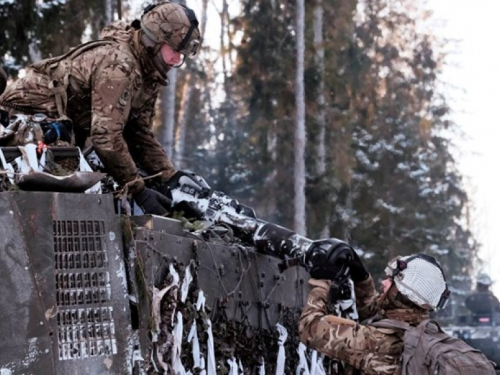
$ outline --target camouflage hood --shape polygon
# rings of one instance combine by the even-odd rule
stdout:
[[[166,75],[162,74],[157,70],[152,62],[151,56],[147,53],[146,49],[141,42],[142,31],[121,20],[113,23],[105,27],[100,34],[100,39],[111,39],[121,43],[128,44],[130,48],[140,63],[143,79],[148,80],[155,81],[165,85],[169,81]]]
[[[133,29],[125,22],[120,20],[113,23],[107,26],[101,31],[100,35],[100,39],[112,39],[121,42],[126,43],[130,43],[132,36]]]

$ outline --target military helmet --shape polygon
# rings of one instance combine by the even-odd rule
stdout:
[[[491,286],[492,285],[492,281],[489,275],[485,273],[481,272],[483,273],[479,273],[476,280],[477,283],[480,284],[487,286]]]
[[[199,23],[193,10],[177,3],[167,2],[163,2],[158,4],[152,4],[145,8],[141,20],[141,28],[150,39],[159,45],[168,44],[176,51],[188,56],[193,56],[197,53],[201,43],[200,32],[198,28]]]
[[[446,307],[445,306],[450,294],[443,271],[439,264],[434,257],[422,253],[401,257],[391,260],[385,270],[386,275],[392,278],[400,293],[417,305],[428,310],[433,310]]]

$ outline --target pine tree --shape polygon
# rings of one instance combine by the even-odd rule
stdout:
[[[10,74],[16,75],[18,70],[33,62],[34,50],[38,51],[42,58],[63,54],[73,47],[81,43],[84,36],[90,39],[97,39],[100,31],[106,24],[106,15],[108,15],[106,2],[95,0],[82,1],[78,0],[70,0],[63,2],[56,0],[49,0],[42,2],[31,0],[0,2],[0,56],[7,56],[7,61],[0,60],[7,67]]]
[[[390,257],[418,252],[426,252],[439,258],[451,274],[467,272],[466,266],[476,254],[477,247],[470,232],[461,221],[469,201],[451,152],[452,146],[446,132],[454,126],[448,119],[449,108],[444,97],[436,90],[437,78],[443,59],[432,36],[418,31],[416,18],[408,10],[390,2],[368,1],[364,21],[358,26],[356,45],[363,45],[363,50],[358,50],[356,59],[370,62],[364,67],[362,78],[365,84],[353,90],[351,109],[356,120],[352,132],[352,147],[356,162],[352,172],[351,190],[354,213],[349,219],[351,242],[373,256],[370,262],[375,270],[382,270]]]

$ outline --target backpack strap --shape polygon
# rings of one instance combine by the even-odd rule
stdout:
[[[423,334],[428,321],[426,320],[422,322],[417,326],[415,327],[405,322],[392,319],[383,319],[370,324],[370,325],[377,328],[381,328],[400,329],[405,331],[404,338],[404,350],[402,358],[402,364],[403,374],[405,374],[405,370],[409,362],[413,357],[417,348],[419,342]]]
[[[62,85],[58,80],[54,79],[50,81],[48,87],[54,96],[57,110],[60,117],[66,118],[67,98],[67,88],[69,84],[69,74],[64,74]]]
[[[51,79],[48,87],[54,96],[57,110],[60,117],[62,118],[66,118],[67,96],[67,89],[70,82],[70,64],[67,60],[71,60],[85,52],[100,46],[111,44],[115,41],[111,39],[104,40],[90,41],[70,50],[70,51],[60,56],[55,57],[43,60],[31,65],[34,71],[45,74]],[[53,72],[60,64],[63,64],[62,72],[54,76]]]
[[[108,39],[104,40],[96,40],[87,42],[69,50],[69,51],[62,55],[42,60],[31,65],[31,68],[38,72],[43,73],[50,75],[52,69],[60,62],[70,57],[74,58],[85,52],[100,46],[107,45],[112,43],[115,41],[112,39]]]
[[[409,324],[405,322],[392,319],[384,319],[377,321],[369,324],[377,328],[387,328],[391,329],[393,328],[402,329],[406,331],[412,328],[413,327]]]
[[[429,319],[424,321],[420,324],[423,324],[425,322],[426,327],[429,324],[431,324],[435,326],[439,332],[444,333],[444,332],[441,327],[439,323],[435,320],[434,320]]]

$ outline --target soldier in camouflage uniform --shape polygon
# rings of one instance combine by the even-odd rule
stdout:
[[[465,305],[473,314],[478,315],[486,315],[491,316],[495,313],[500,312],[500,302],[490,289],[492,282],[491,278],[486,273],[481,273],[477,276],[476,283],[476,288],[465,300]]]
[[[10,113],[43,114],[53,119],[72,119],[76,145],[82,147],[91,144],[108,172],[122,186],[126,185],[136,201],[147,213],[165,214],[171,204],[166,197],[154,190],[145,187],[145,183],[138,173],[138,165],[149,175],[161,174],[163,183],[172,177],[176,172],[160,144],[155,138],[152,131],[152,121],[155,113],[154,108],[160,86],[167,84],[167,73],[171,68],[180,66],[186,56],[194,56],[200,47],[200,34],[196,17],[191,9],[176,3],[165,2],[147,7],[140,21],[136,20],[129,25],[119,21],[105,28],[99,40],[86,43],[71,50],[63,56],[47,59],[32,65],[25,77],[10,85],[0,97],[0,107]]]
[[[356,252],[351,247],[350,265],[350,275],[355,285],[356,303],[361,323],[330,314],[328,310],[328,301],[331,282],[325,272],[314,268],[310,271],[313,278],[309,282],[312,288],[309,294],[307,303],[303,309],[299,324],[300,339],[307,346],[342,362],[345,367],[341,373],[349,374],[386,375],[400,374],[404,331],[401,329],[377,328],[369,324],[385,318],[403,321],[415,326],[429,317],[429,312],[442,305],[449,294],[442,270],[433,257],[423,254],[406,257],[399,257],[391,261],[386,269],[387,278],[383,280],[381,293],[377,292],[372,277],[366,270]],[[331,261],[336,255],[329,254],[325,262]]]

